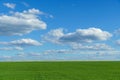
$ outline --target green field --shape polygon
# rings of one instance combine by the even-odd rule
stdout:
[[[105,61],[103,62],[97,61],[91,62],[93,61],[85,62],[77,61],[75,62],[1,62],[0,65],[0,80],[120,80],[120,62],[109,62]]]

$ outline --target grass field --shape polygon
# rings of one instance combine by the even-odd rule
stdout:
[[[79,62],[75,61],[77,62],[1,62],[0,65],[0,80],[120,80],[120,62],[101,62],[97,61],[91,62]]]

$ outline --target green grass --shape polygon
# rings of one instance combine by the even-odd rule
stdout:
[[[120,62],[111,62],[103,61],[105,62],[100,61],[88,62],[77,61],[75,62],[1,62],[0,65],[0,80],[120,80]]]

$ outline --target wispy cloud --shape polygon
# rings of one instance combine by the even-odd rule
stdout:
[[[120,51],[114,51],[116,50],[110,51],[101,51],[103,50],[99,51],[86,51],[76,50],[72,50],[62,49],[56,50],[52,49],[54,50],[47,50],[40,53],[38,52],[23,52],[18,54],[13,58],[17,57],[18,59],[18,56],[20,60],[24,58],[27,60],[31,59],[32,58],[34,60],[119,60],[120,52]]]
[[[30,46],[38,46],[43,45],[41,43],[35,40],[29,38],[25,38],[25,39],[16,40],[9,42],[0,42],[0,44],[4,45],[8,45],[19,46],[23,47]]]
[[[116,44],[120,46],[120,39],[116,41]]]
[[[116,35],[120,35],[120,28],[114,31],[114,32]]]
[[[24,6],[29,7],[31,5],[27,4],[29,3],[23,2],[22,3]]]
[[[9,8],[14,9],[16,6],[16,4],[12,3],[3,3],[3,5]]]
[[[70,45],[72,46],[71,47],[76,50],[76,49],[79,50],[86,50],[95,51],[99,51],[104,50],[102,51],[107,50],[114,50],[112,47],[106,44],[102,43],[98,43],[86,44],[82,45],[84,44],[78,44],[74,43]]]
[[[3,47],[1,48],[0,49],[0,50],[7,51],[16,50],[20,50],[20,51],[24,49],[20,47]]]

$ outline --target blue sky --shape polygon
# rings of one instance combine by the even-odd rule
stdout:
[[[0,60],[3,61],[10,60],[14,61],[19,60],[120,60],[120,26],[120,0],[39,0],[35,2],[34,0],[11,0],[13,1],[7,0],[0,0]]]

